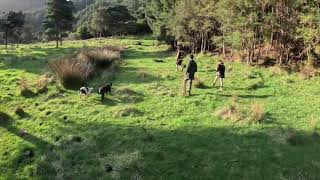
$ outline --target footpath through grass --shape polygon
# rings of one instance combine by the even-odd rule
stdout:
[[[320,111],[320,79],[302,80],[297,74],[288,74],[276,68],[268,69],[247,66],[239,63],[226,63],[227,74],[225,91],[221,92],[216,88],[211,88],[217,58],[201,55],[196,58],[199,68],[198,76],[205,84],[200,88],[193,88],[193,95],[189,97],[182,96],[181,91],[183,73],[175,71],[174,54],[167,53],[167,45],[156,46],[154,39],[133,38],[127,37],[96,40],[67,42],[63,48],[55,49],[53,44],[43,44],[21,45],[18,49],[0,50],[0,111],[10,116],[9,122],[0,122],[0,179],[158,179],[305,179],[318,179],[320,175],[320,144],[318,124]],[[41,75],[46,72],[48,60],[70,53],[81,47],[99,46],[120,45],[128,47],[123,57],[124,63],[115,78],[113,95],[101,102],[97,93],[85,100],[80,100],[76,91],[63,89],[57,84],[50,85],[47,93],[26,98],[19,95],[19,83],[21,78],[27,79],[32,90]],[[260,112],[262,123],[255,124],[249,122],[255,111],[251,106],[258,103],[264,106]],[[106,78],[102,76],[89,83],[96,91]],[[16,107],[20,107],[26,112],[22,118],[15,113]]]

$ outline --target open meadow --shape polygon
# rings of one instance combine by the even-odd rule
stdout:
[[[56,49],[54,42],[15,46],[9,46],[7,50],[0,46],[0,179],[243,179],[247,180],[268,179],[320,179],[320,97],[320,77],[306,79],[299,73],[290,73],[276,67],[251,67],[239,62],[226,62],[227,69],[224,90],[220,92],[218,87],[213,88],[212,83],[218,58],[211,55],[197,55],[198,71],[191,96],[184,96],[182,92],[183,72],[175,72],[175,54],[169,51],[167,45],[159,45],[153,38],[147,37],[119,37],[65,42],[64,46]],[[102,47],[111,45],[124,47],[119,70],[111,74],[105,71],[88,82],[88,86],[94,87],[94,94],[87,98],[80,99],[77,90],[65,89],[56,78],[49,83],[45,91],[39,91],[39,84],[49,70],[47,62],[74,52],[82,47]],[[105,101],[100,101],[100,96],[97,92],[99,87],[109,80],[113,82],[112,95],[107,95]],[[31,90],[28,95],[21,94],[21,87]]]

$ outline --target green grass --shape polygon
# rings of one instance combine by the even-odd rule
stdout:
[[[122,37],[99,40],[77,41],[66,42],[62,48],[56,50],[53,43],[24,45],[6,50],[0,46],[0,110],[11,117],[10,122],[0,123],[0,179],[247,179],[318,179],[320,175],[320,141],[319,130],[313,125],[319,122],[320,106],[320,78],[316,77],[310,80],[303,80],[296,74],[289,74],[274,70],[247,66],[240,63],[226,63],[227,69],[226,86],[223,92],[211,87],[217,58],[206,55],[197,55],[199,70],[198,75],[205,84],[204,88],[193,88],[193,95],[189,97],[183,96],[181,92],[183,73],[175,71],[174,55],[167,52],[167,46],[163,45],[155,47],[153,38],[144,38]],[[97,93],[87,99],[80,100],[76,91],[64,90],[56,83],[49,86],[48,92],[30,97],[21,97],[18,82],[24,77],[28,80],[32,90],[36,91],[35,85],[39,77],[47,71],[47,61],[72,52],[81,47],[96,47],[105,45],[119,45],[127,47],[122,68],[116,75],[113,94],[102,103]],[[237,104],[244,118],[238,123],[217,116],[218,111],[230,105],[234,96],[238,97]],[[266,113],[263,124],[254,124],[247,122],[252,104],[263,103]],[[89,83],[96,91],[103,81],[103,75]],[[28,115],[21,117],[15,114],[16,107],[21,107]]]

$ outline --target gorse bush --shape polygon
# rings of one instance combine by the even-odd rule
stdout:
[[[86,81],[100,72],[98,71],[108,68],[110,68],[112,72],[120,66],[121,52],[124,49],[113,47],[104,47],[106,48],[88,49],[83,49],[76,53],[72,56],[67,56],[50,62],[49,65],[50,69],[57,75],[61,83],[64,87],[73,89],[82,86],[86,85]]]

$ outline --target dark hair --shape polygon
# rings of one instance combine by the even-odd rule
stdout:
[[[190,56],[191,59],[194,59],[194,55],[192,53]]]

